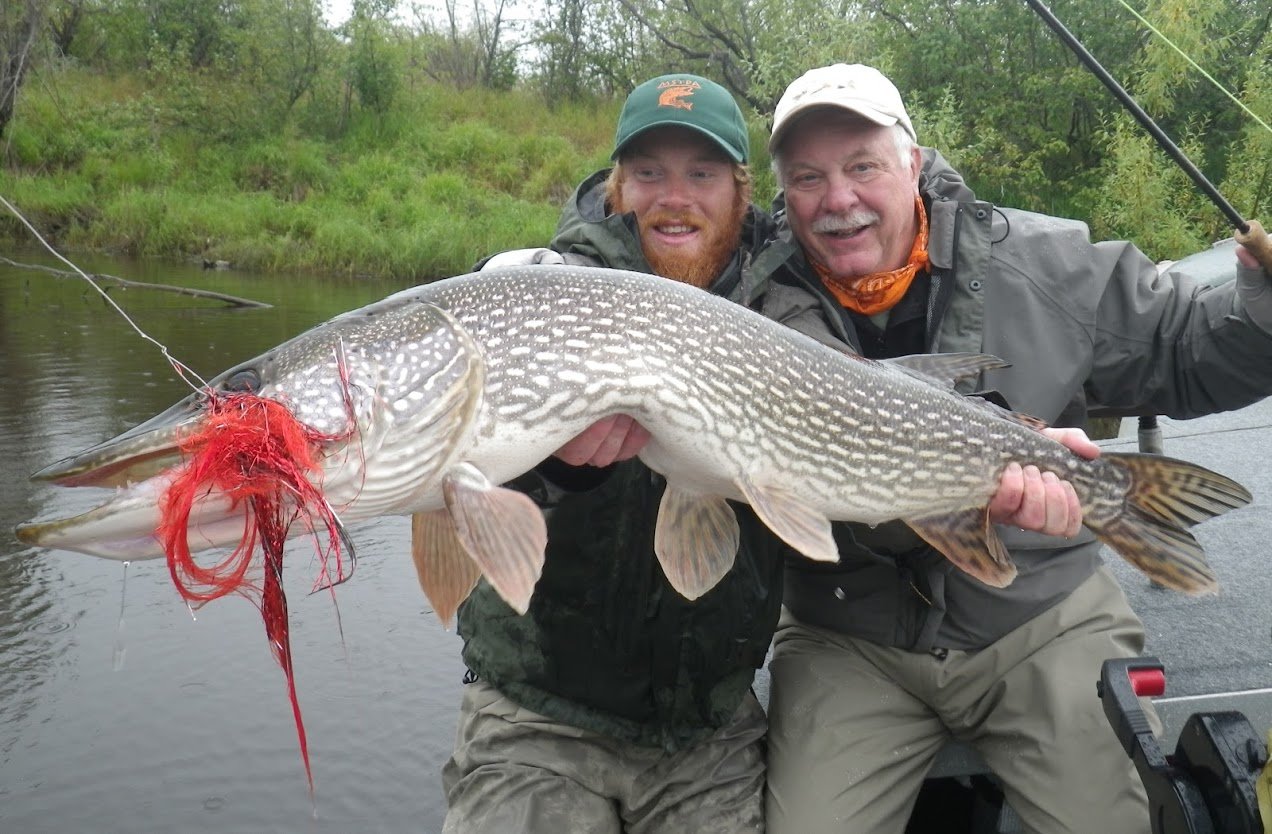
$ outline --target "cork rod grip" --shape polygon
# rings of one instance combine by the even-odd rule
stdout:
[[[1272,243],[1267,232],[1257,220],[1247,220],[1248,231],[1244,232],[1237,230],[1234,235],[1237,242],[1250,251],[1262,266],[1265,271],[1272,275]]]

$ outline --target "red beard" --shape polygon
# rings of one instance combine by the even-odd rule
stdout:
[[[732,258],[740,243],[741,228],[747,207],[745,199],[738,199],[730,216],[720,225],[697,213],[667,212],[651,212],[637,219],[644,254],[655,274],[702,288],[708,287],[720,274]],[[693,252],[663,251],[645,243],[654,227],[668,225],[688,225],[698,229],[704,237],[704,244]],[[626,211],[619,196],[613,209],[619,213]]]

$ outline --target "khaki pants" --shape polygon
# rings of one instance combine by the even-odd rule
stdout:
[[[889,648],[800,624],[784,611],[772,657],[767,812],[768,834],[883,834],[903,832],[923,780],[940,748],[952,737],[974,746],[1003,783],[1006,797],[1029,831],[1044,834],[1148,834],[1151,828],[1145,791],[1105,716],[1095,689],[1103,659],[1140,655],[1145,633],[1111,574],[1102,568],[1065,600],[978,653],[951,650],[946,657]],[[1161,724],[1148,706],[1155,731]]]
[[[763,832],[765,715],[753,695],[748,695],[730,724],[690,749],[671,754],[660,749],[630,745],[553,720],[515,705],[492,687],[479,681],[465,687],[455,751],[443,770],[443,784],[449,808],[443,831],[447,834],[660,834]]]

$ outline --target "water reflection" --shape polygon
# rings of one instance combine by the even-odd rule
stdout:
[[[443,813],[438,772],[452,742],[462,673],[456,637],[443,631],[427,608],[408,558],[408,527],[404,518],[369,522],[350,530],[359,552],[358,573],[335,593],[304,596],[316,570],[303,539],[289,547],[287,572],[297,684],[315,775],[317,820],[313,816],[282,674],[270,655],[257,609],[241,598],[218,600],[191,616],[172,587],[163,562],[133,562],[128,569],[123,631],[118,628],[125,572],[121,563],[25,548],[9,532],[18,521],[86,509],[96,504],[95,490],[66,490],[27,482],[27,474],[130,427],[180,398],[187,390],[160,354],[79,282],[0,266],[0,600],[0,831],[438,831]],[[274,309],[235,310],[184,296],[131,290],[111,292],[138,324],[199,374],[208,377],[332,315],[377,299],[401,286],[352,280],[282,278],[95,259],[80,266],[136,280],[198,286],[270,302]],[[127,653],[122,670],[113,670],[117,641]],[[33,254],[13,259],[53,264]]]

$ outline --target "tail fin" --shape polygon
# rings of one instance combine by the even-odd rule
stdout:
[[[1250,503],[1252,496],[1243,486],[1227,477],[1185,461],[1148,454],[1106,454],[1100,459],[1125,471],[1130,480],[1122,511],[1111,518],[1102,519],[1086,518],[1086,523],[1100,539],[1159,584],[1188,593],[1196,594],[1217,591],[1217,582],[1200,545],[1186,528]]]

